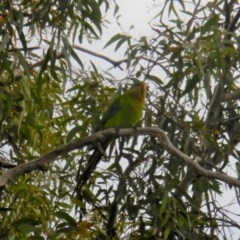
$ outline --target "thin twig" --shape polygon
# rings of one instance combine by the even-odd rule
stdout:
[[[228,102],[228,101],[240,99],[240,89],[238,89],[233,92],[229,93],[225,93],[223,100],[223,101]]]
[[[106,56],[92,51],[88,49],[84,48],[80,46],[75,45],[72,47],[78,50],[86,53],[93,56],[104,60],[110,63],[115,67],[117,67],[121,69],[122,71],[123,69],[120,65],[125,62],[127,61],[127,59],[123,59],[123,60],[116,61]]]

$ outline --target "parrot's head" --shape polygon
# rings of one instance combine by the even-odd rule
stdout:
[[[132,88],[129,89],[129,91],[133,97],[138,99],[140,103],[141,102],[144,103],[145,101],[146,92],[147,86],[146,82],[138,81],[137,83],[136,81]]]

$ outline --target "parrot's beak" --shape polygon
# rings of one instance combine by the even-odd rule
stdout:
[[[146,91],[147,89],[147,83],[146,82],[142,82],[141,84],[142,90]]]

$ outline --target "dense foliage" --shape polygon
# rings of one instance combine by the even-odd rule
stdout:
[[[0,4],[0,104],[0,181],[7,173],[60,146],[92,134],[103,110],[116,89],[124,88],[135,79],[145,80],[149,86],[144,114],[140,126],[158,127],[166,131],[174,146],[193,159],[199,156],[201,166],[213,172],[220,172],[230,177],[238,177],[239,167],[240,116],[239,109],[240,88],[239,73],[240,5],[235,0],[200,1],[153,1],[154,10],[158,12],[151,23],[152,37],[142,36],[137,39],[122,31],[111,37],[104,45],[124,53],[124,59],[117,61],[99,52],[84,48],[84,43],[88,42],[88,46],[101,39],[105,29],[112,26],[106,17],[111,13],[118,14],[119,7],[115,1],[99,0],[26,1],[2,0]],[[77,199],[74,192],[77,174],[81,174],[92,150],[86,147],[65,153],[33,171],[28,171],[16,178],[11,178],[0,190],[0,239],[197,239],[236,239],[240,231],[239,218],[239,188],[225,181],[201,175],[197,169],[187,166],[184,161],[159,143],[157,138],[149,135],[142,137],[123,137],[115,141],[106,153],[109,157],[102,160],[83,189],[81,199]],[[105,60],[112,66],[111,70],[100,70],[97,64]],[[81,53],[91,56],[89,63]],[[119,80],[119,72],[127,76]]]

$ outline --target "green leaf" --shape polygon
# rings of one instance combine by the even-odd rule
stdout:
[[[84,22],[84,27],[91,32],[96,39],[99,39],[99,37],[95,30],[94,29],[92,25],[87,22]]]
[[[27,43],[25,38],[25,34],[24,36],[23,32],[19,32],[19,38],[22,44],[24,51],[25,55],[27,52]]]
[[[119,33],[115,35],[106,43],[107,44],[103,47],[105,48],[117,41],[124,39],[124,43],[127,39],[130,39],[129,36],[128,36],[124,34]],[[123,42],[122,42],[119,47],[120,47]]]
[[[56,211],[56,216],[60,219],[61,219],[68,223],[68,225],[75,228],[76,226],[77,228],[77,223],[73,217],[72,217],[67,213],[63,211],[58,211],[57,213]]]
[[[158,77],[154,75],[147,75],[147,79],[149,79],[156,83],[158,85],[164,84],[163,83],[163,81]]]
[[[220,194],[222,194],[222,191],[220,189],[220,185],[219,181],[218,181],[214,179],[213,179],[209,181],[209,186],[211,187],[208,187],[217,193]]]
[[[166,212],[166,209],[168,205],[169,199],[168,194],[165,192],[163,196],[161,205],[159,214],[161,215]]]
[[[125,37],[124,37],[118,41],[117,45],[116,43],[115,51],[117,51],[121,46],[123,44],[126,42],[128,42],[129,44],[130,38],[131,37],[127,36]]]
[[[238,178],[240,181],[240,163],[238,162],[236,162],[236,169]]]
[[[100,34],[102,34],[101,21],[102,16],[101,11],[99,5],[96,1],[89,1],[89,6],[90,6],[92,10],[90,14],[89,13],[89,17],[95,25],[98,30]]]
[[[10,39],[10,37],[8,33],[4,34],[4,35],[1,40],[0,45],[0,52],[2,52],[4,50]]]
[[[167,227],[164,232],[164,238],[162,239],[165,239],[163,240],[168,239],[168,237],[172,229],[169,227]]]
[[[49,62],[51,58],[52,47],[51,45],[48,49],[44,59],[41,65],[41,68],[39,74],[39,78],[42,74],[46,69],[48,65],[48,61]]]
[[[41,222],[37,220],[30,218],[23,218],[16,220],[13,224],[14,228],[19,231],[25,233],[35,232],[37,230],[36,226],[41,224]]]
[[[115,17],[119,11],[119,6],[116,4],[115,3],[114,13]]]
[[[188,93],[192,91],[196,86],[199,82],[200,80],[199,76],[197,74],[193,76],[193,78],[188,80],[184,91],[183,90],[182,96],[183,96]]]
[[[66,141],[69,142],[74,138],[75,138],[75,136],[81,132],[82,128],[82,126],[77,126],[73,128],[69,131],[69,132],[67,136]]]
[[[5,106],[4,102],[2,98],[0,98],[0,120],[1,122],[4,118],[5,114]]]
[[[84,67],[82,62],[78,56],[69,42],[67,38],[63,37],[62,39],[64,44],[64,47],[67,49],[67,53],[68,52],[70,56],[72,56],[75,61],[83,68]]]
[[[28,237],[28,240],[45,240],[45,238],[41,236],[37,236],[36,235]]]
[[[30,75],[28,62],[26,60],[25,55],[24,57],[20,51],[19,50],[18,55],[19,59],[22,66],[25,72],[25,75],[26,73],[29,77]]]
[[[213,26],[218,27],[219,16],[217,15],[216,15],[212,17],[201,27],[201,35],[203,35],[208,32],[210,31]]]
[[[95,64],[91,61],[90,60],[91,67],[92,65],[93,70],[96,75],[99,75],[98,70]]]

